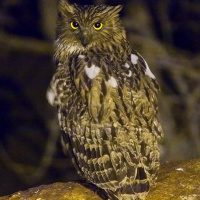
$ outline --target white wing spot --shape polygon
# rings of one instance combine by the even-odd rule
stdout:
[[[60,112],[59,111],[58,116],[59,125],[62,126],[62,117]]]
[[[131,54],[131,61],[133,65],[137,64],[138,58],[138,56],[134,54]]]
[[[145,60],[144,60],[146,68],[145,75],[146,75],[152,78],[153,79],[155,79],[155,77],[153,73],[151,71],[148,65]]]
[[[87,76],[91,79],[93,79],[99,74],[100,70],[100,68],[96,66],[93,64],[92,65],[89,69],[87,65],[85,68],[85,72]]]
[[[115,86],[116,88],[118,84],[117,83],[117,82],[115,78],[111,76],[109,80],[108,79],[108,84],[112,85],[111,86],[115,88]]]
[[[77,56],[82,59],[85,58],[85,57],[86,56],[82,55]]]
[[[48,101],[50,105],[53,105],[54,104],[55,96],[54,92],[50,89],[49,89],[46,95]]]
[[[132,73],[129,69],[129,74],[125,75],[128,77],[131,77],[132,75]]]
[[[124,67],[129,68],[130,68],[130,65],[127,63],[125,63]]]

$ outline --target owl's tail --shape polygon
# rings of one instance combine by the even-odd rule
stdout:
[[[122,186],[123,187],[114,192],[109,190],[108,192],[107,190],[108,195],[110,198],[110,200],[145,200],[146,197],[148,193],[149,189],[149,184],[148,182],[145,184],[136,184],[132,185]]]
[[[143,167],[138,167],[136,171],[137,171],[137,173],[136,177],[131,177],[127,178],[125,182],[120,184],[121,186],[115,191],[110,191],[112,190],[107,191],[108,194],[111,200],[144,200],[146,197],[149,191],[150,187],[150,183],[147,177]]]

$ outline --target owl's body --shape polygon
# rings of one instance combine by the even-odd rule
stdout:
[[[96,6],[88,6],[80,7],[76,5],[70,5],[63,0],[59,4],[58,35],[56,42],[56,47],[55,58],[58,64],[57,70],[52,80],[47,94],[50,104],[58,106],[58,116],[61,127],[63,131],[62,142],[65,151],[68,151],[79,174],[89,181],[106,190],[111,199],[131,200],[138,199],[144,199],[149,190],[150,185],[154,182],[159,165],[159,156],[157,140],[162,136],[160,125],[157,118],[157,93],[159,89],[154,77],[144,59],[136,52],[132,50],[126,38],[125,32],[118,18],[119,6],[115,7],[102,5]]]

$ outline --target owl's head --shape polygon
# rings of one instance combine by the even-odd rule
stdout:
[[[95,5],[84,6],[80,6],[76,4],[70,4],[65,0],[60,0],[58,4],[58,25],[57,36],[60,44],[64,45],[68,50],[75,51],[82,51],[93,48],[98,48],[109,49],[113,45],[120,44],[126,38],[124,29],[119,18],[119,13],[122,7],[120,6]]]

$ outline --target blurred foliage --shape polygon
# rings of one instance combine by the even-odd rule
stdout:
[[[79,178],[76,174],[70,161],[62,152],[59,138],[60,134],[55,110],[46,101],[46,90],[55,69],[52,62],[53,50],[53,42],[56,24],[56,0],[6,0],[0,2],[0,120],[0,196],[33,186],[46,183],[52,183],[56,181],[67,181]],[[121,14],[122,19],[127,31],[128,37],[133,47],[143,55],[154,72],[161,87],[160,104],[160,114],[165,134],[165,138],[161,146],[162,160],[180,160],[200,157],[200,30],[200,0],[168,0],[164,1],[130,0],[88,0],[83,4],[104,3],[112,5],[123,4],[124,8]],[[70,2],[83,3],[79,0],[72,0]]]

